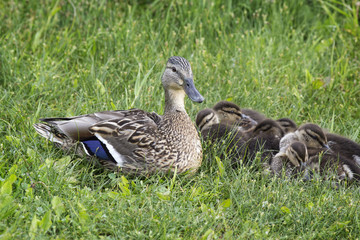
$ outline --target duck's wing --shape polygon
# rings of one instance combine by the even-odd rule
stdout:
[[[121,119],[129,117],[134,117],[139,116],[140,118],[145,115],[152,119],[155,122],[159,122],[162,117],[155,113],[148,113],[142,110],[138,109],[132,109],[130,110],[124,110],[106,111],[98,112],[90,114],[77,116],[73,117],[55,118],[46,118],[40,119],[41,123],[34,124],[36,131],[42,136],[48,139],[53,142],[63,145],[63,142],[70,142],[83,141],[93,137],[93,134],[89,130],[90,127],[95,124],[104,121],[112,119]]]
[[[117,166],[119,167],[136,170],[141,170],[150,166],[156,167],[156,163],[154,163],[154,155],[158,154],[159,155],[163,154],[164,150],[159,146],[164,146],[164,141],[167,141],[161,138],[161,134],[159,132],[158,125],[161,120],[157,114],[142,112],[138,112],[138,114],[130,114],[122,118],[106,120],[95,124],[89,128],[90,132],[105,145],[110,154],[115,161]]]

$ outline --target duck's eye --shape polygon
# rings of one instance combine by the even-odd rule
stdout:
[[[172,68],[173,73],[174,72],[177,72],[176,68]]]
[[[209,119],[207,119],[206,122],[207,123],[211,120]]]

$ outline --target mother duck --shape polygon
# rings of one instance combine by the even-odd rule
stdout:
[[[138,109],[97,112],[96,113],[66,118],[46,118],[40,119],[41,123],[34,124],[36,131],[42,136],[53,142],[64,150],[75,148],[77,153],[81,155],[85,154],[97,158],[102,165],[112,170],[139,175],[147,175],[159,172],[175,172],[195,171],[200,167],[202,160],[202,147],[197,131],[186,112],[184,104],[185,93],[192,101],[201,103],[205,100],[195,87],[190,63],[184,57],[173,56],[168,59],[162,78],[162,83],[165,93],[165,113],[161,116],[153,112],[151,113]]]

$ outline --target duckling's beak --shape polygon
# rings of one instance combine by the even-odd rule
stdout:
[[[328,150],[330,150],[330,148],[328,144],[323,144],[323,147]]]
[[[200,103],[204,101],[205,100],[204,98],[199,92],[196,88],[195,86],[192,78],[187,78],[185,79],[184,80],[184,90],[185,92],[192,101]]]
[[[242,113],[243,119],[245,119],[251,122],[251,123],[256,125],[257,123],[257,121],[253,120],[250,116],[243,114]]]

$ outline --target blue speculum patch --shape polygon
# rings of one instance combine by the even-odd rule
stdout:
[[[111,160],[108,153],[107,149],[104,148],[106,148],[100,141],[96,139],[97,140],[87,140],[82,142],[90,155],[95,156],[101,159],[107,160]]]

